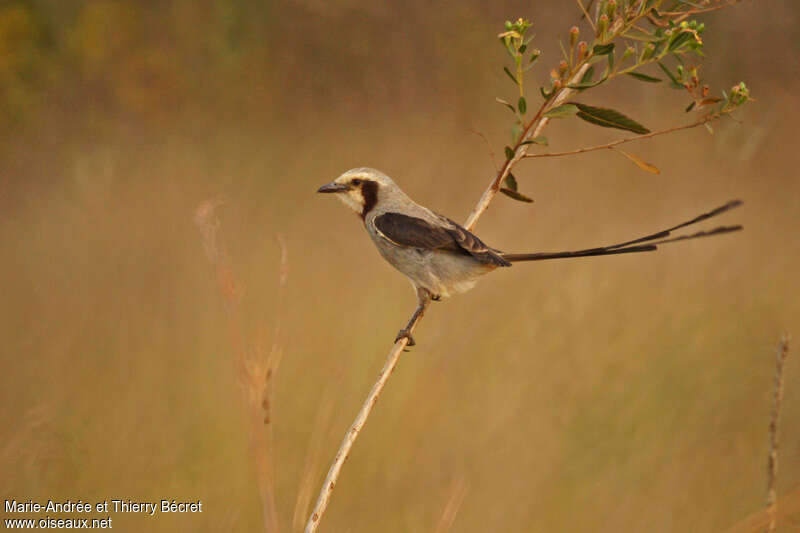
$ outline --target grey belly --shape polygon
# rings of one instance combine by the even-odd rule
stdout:
[[[437,251],[415,248],[394,246],[384,241],[378,237],[375,242],[382,256],[393,266],[411,280],[415,286],[427,289],[434,295],[446,298],[453,294],[463,292],[472,288],[478,277],[494,269],[494,266],[481,263],[471,256],[442,251]]]

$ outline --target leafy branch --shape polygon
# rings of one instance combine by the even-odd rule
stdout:
[[[686,19],[694,14],[720,9],[735,4],[739,0],[707,0],[699,2],[656,0],[604,0],[597,5],[596,17],[592,18],[582,0],[576,0],[591,27],[591,45],[580,39],[581,29],[574,25],[568,32],[568,47],[561,46],[563,59],[551,70],[549,87],[539,88],[544,101],[533,116],[525,120],[529,105],[526,98],[524,76],[537,63],[542,53],[538,50],[527,50],[532,38],[525,36],[533,24],[523,19],[505,22],[505,31],[497,36],[513,61],[516,74],[504,66],[504,71],[516,86],[519,95],[516,105],[502,99],[496,99],[515,115],[511,130],[512,144],[504,147],[506,159],[464,225],[471,230],[497,193],[502,192],[515,199],[529,201],[528,197],[519,192],[511,170],[521,159],[526,158],[531,145],[547,146],[549,139],[539,134],[549,119],[575,116],[594,125],[625,130],[644,135],[650,134],[650,130],[620,111],[567,100],[575,93],[581,93],[624,75],[645,83],[658,84],[665,79],[640,71],[649,65],[657,65],[671,88],[686,91],[692,99],[685,111],[703,112],[701,118],[683,127],[660,130],[657,136],[703,124],[711,131],[710,122],[730,113],[752,99],[744,83],[737,84],[727,95],[724,91],[721,97],[711,97],[709,86],[701,83],[698,66],[687,66],[685,57],[690,56],[702,58],[704,23]],[[672,58],[677,64],[673,69],[666,63]],[[631,160],[635,162],[639,159],[632,155]],[[573,151],[579,153],[590,150]]]
[[[526,92],[525,75],[535,67],[541,55],[540,50],[528,48],[533,38],[527,34],[532,25],[528,20],[507,21],[498,39],[512,60],[512,68],[502,68],[516,88],[515,104],[498,98],[499,102],[514,114],[510,144],[504,147],[504,161],[469,215],[464,226],[471,230],[499,192],[518,200],[530,202],[530,198],[519,192],[517,180],[511,171],[525,157],[549,157],[602,149],[633,141],[703,125],[730,113],[750,100],[749,92],[743,82],[721,97],[709,97],[709,87],[701,85],[697,67],[685,66],[683,56],[691,53],[702,58],[704,24],[685,20],[692,15],[729,7],[741,0],[619,0],[601,0],[593,20],[582,0],[576,0],[592,29],[591,47],[586,41],[579,41],[580,29],[575,25],[568,33],[568,48],[562,47],[563,58],[550,72],[549,87],[538,90],[544,100],[533,113]],[[568,100],[573,96],[624,75],[652,84],[663,82],[660,78],[639,72],[641,68],[655,63],[669,79],[671,87],[687,91],[693,99],[685,111],[702,110],[707,114],[691,124],[654,132],[618,111]],[[408,342],[408,336],[402,336],[395,342],[376,381],[344,438],[324,481],[316,504],[306,525],[305,533],[315,533],[326,510],[344,463]],[[528,156],[527,152],[531,146],[548,146],[548,139],[541,134],[550,120],[574,116],[595,125],[631,131],[640,135],[605,145],[566,152]],[[416,313],[406,329],[411,335],[423,316]],[[631,154],[621,153],[646,170],[650,166]],[[672,57],[679,63],[673,72],[664,62]],[[595,80],[595,67],[605,61],[603,73]],[[620,42],[626,47],[617,62],[615,51]]]

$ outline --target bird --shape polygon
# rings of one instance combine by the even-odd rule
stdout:
[[[416,292],[417,308],[405,328],[400,330],[394,342],[406,337],[408,346],[416,345],[410,331],[432,301],[438,301],[471,289],[480,277],[499,268],[511,267],[513,263],[563,258],[572,258],[655,251],[660,244],[733,232],[743,229],[741,225],[721,226],[714,229],[681,236],[671,236],[674,231],[718,215],[742,204],[741,200],[734,200],[673,227],[638,238],[611,245],[573,251],[536,253],[507,253],[487,245],[473,233],[456,222],[415,202],[387,175],[373,168],[362,167],[348,170],[331,182],[318,188],[317,193],[332,194],[358,214],[369,236],[385,260],[409,279]]]

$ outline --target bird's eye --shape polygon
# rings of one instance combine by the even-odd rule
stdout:
[[[356,186],[360,186],[362,182],[362,180],[358,179],[353,179],[351,182],[352,184]]]

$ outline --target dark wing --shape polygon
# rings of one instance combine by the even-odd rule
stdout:
[[[469,255],[473,257],[482,263],[500,266],[510,266],[509,262],[502,258],[499,252],[487,246],[476,236],[456,223],[444,218],[441,225],[435,224],[419,218],[392,212],[377,216],[374,221],[375,227],[382,236],[397,245],[401,246],[433,250],[440,250]]]

